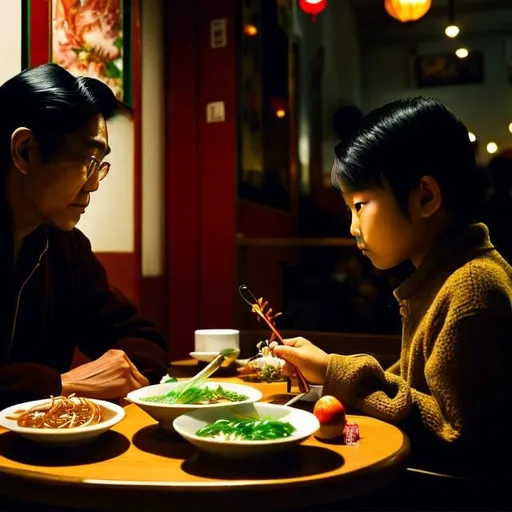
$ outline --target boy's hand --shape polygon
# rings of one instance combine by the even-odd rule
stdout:
[[[289,377],[293,377],[293,368],[291,365],[298,367],[306,379],[313,384],[323,384],[325,379],[329,359],[329,355],[306,339],[301,337],[282,340],[286,345],[279,345],[275,342],[271,343],[270,347],[274,355],[287,361],[283,369],[283,373]]]

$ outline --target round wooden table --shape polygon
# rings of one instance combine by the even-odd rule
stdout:
[[[398,473],[405,470],[409,449],[408,437],[394,426],[372,418],[361,416],[350,416],[349,421],[359,423],[361,439],[356,446],[326,443],[312,437],[291,451],[272,458],[257,460],[228,460],[201,453],[177,435],[162,432],[154,420],[135,405],[127,405],[125,419],[90,445],[55,449],[35,445],[13,433],[0,429],[0,495],[41,503],[90,509],[134,510],[140,511],[197,509],[224,510],[244,509],[268,511],[320,506],[363,494],[385,484]],[[281,403],[292,395],[286,393],[285,383],[254,385],[262,390],[266,401]],[[235,378],[216,379],[220,380],[239,381]]]

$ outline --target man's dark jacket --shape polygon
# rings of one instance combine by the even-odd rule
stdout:
[[[25,401],[57,395],[61,392],[61,374],[70,370],[76,347],[90,359],[96,359],[111,348],[123,350],[143,374],[154,384],[166,373],[168,361],[166,344],[151,322],[139,316],[135,307],[120,291],[109,286],[105,270],[92,252],[90,241],[77,229],[67,232],[46,226],[40,227],[26,238],[15,264],[13,253],[13,238],[8,214],[4,206],[0,211],[0,408]]]

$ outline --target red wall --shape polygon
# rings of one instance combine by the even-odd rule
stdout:
[[[236,55],[234,25],[236,6],[236,0],[187,0],[168,0],[166,4],[166,80],[167,102],[166,149],[167,201],[166,205],[170,351],[172,359],[184,357],[193,349],[194,330],[198,328],[225,328],[235,325],[235,284],[236,259],[235,255],[236,143]],[[228,28],[227,47],[215,49],[210,48],[210,20],[226,18]],[[206,105],[214,101],[225,101],[225,122],[208,124],[206,120]]]

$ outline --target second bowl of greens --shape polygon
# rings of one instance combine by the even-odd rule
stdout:
[[[320,425],[318,419],[312,414],[306,411],[287,406],[260,402],[221,409],[211,409],[191,411],[177,418],[174,422],[175,429],[181,436],[201,450],[217,456],[232,458],[259,457],[270,455],[290,449],[300,444],[319,429]]]

